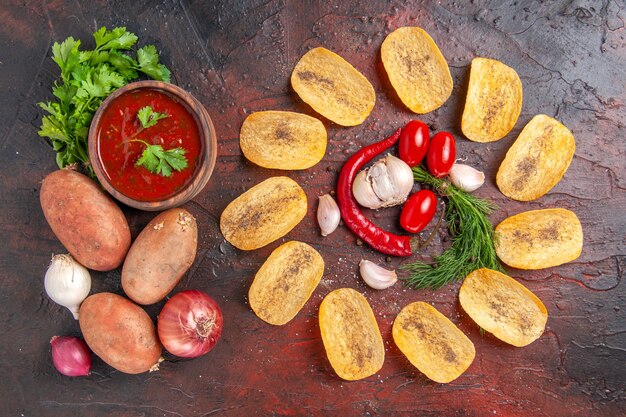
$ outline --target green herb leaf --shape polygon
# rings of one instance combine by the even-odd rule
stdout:
[[[138,70],[146,74],[154,79],[166,82],[170,82],[170,71],[163,65],[158,63],[158,53],[156,47],[153,45],[148,45],[141,48],[137,51]]]
[[[133,140],[142,143],[147,146],[140,158],[136,161],[136,166],[142,166],[152,173],[158,174],[167,177],[171,176],[172,170],[181,171],[187,167],[188,163],[185,156],[186,150],[180,147],[168,150],[164,150],[161,145],[152,145],[142,140]]]
[[[502,271],[502,267],[496,255],[494,245],[494,229],[487,216],[496,208],[491,202],[479,198],[457,188],[445,180],[434,177],[421,166],[412,168],[415,180],[431,186],[441,194],[447,198],[446,220],[452,239],[452,245],[440,255],[434,257],[433,264],[418,262],[403,265],[401,268],[410,272],[410,276],[406,280],[408,285],[415,288],[438,288],[455,280],[462,279],[474,270],[485,267],[496,270]]]
[[[166,118],[170,116],[165,113],[154,112],[150,105],[142,108],[138,111],[137,116],[143,127],[145,129],[150,127],[156,125],[157,121]]]
[[[80,40],[75,40],[71,37],[69,37],[60,44],[55,42],[52,48],[53,56],[52,58],[57,64],[61,70],[62,79],[66,81],[70,78],[70,74],[79,63],[80,61],[80,54],[78,50],[80,44]]]
[[[138,76],[137,72],[134,68],[138,66],[137,62],[129,56],[115,50],[111,50],[113,51],[109,51],[109,63],[127,80],[135,80]]]
[[[96,42],[96,50],[100,50],[123,49],[121,50],[129,49],[138,41],[138,37],[131,32],[127,32],[125,27],[117,27],[110,31],[107,30],[105,26],[94,33],[94,38]]]
[[[87,139],[89,126],[95,112],[105,98],[114,90],[138,78],[138,70],[153,78],[163,81],[169,81],[170,74],[168,69],[158,62],[158,53],[154,46],[143,47],[137,53],[137,60],[123,52],[129,50],[137,41],[137,36],[121,27],[109,31],[103,26],[94,35],[96,46],[94,50],[79,50],[81,42],[71,37],[60,43],[55,42],[52,48],[52,58],[61,70],[61,79],[53,84],[52,93],[58,102],[46,103],[39,103],[40,107],[49,114],[43,116],[39,135],[47,138],[57,155],[57,162],[61,168],[80,161],[89,176],[96,177],[90,165],[87,149]]]

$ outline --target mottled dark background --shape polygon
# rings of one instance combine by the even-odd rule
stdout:
[[[626,316],[624,272],[626,268],[625,9],[624,1],[353,1],[118,1],[104,2],[4,0],[0,12],[0,141],[1,190],[0,227],[5,240],[0,255],[0,416],[208,416],[291,415],[474,416],[619,416],[626,414]],[[48,97],[59,70],[50,59],[52,43],[71,35],[90,45],[92,32],[101,26],[125,25],[140,37],[140,44],[155,43],[173,74],[173,81],[198,97],[212,116],[219,138],[218,166],[211,182],[187,208],[197,217],[201,228],[197,261],[175,290],[198,288],[217,298],[226,317],[223,338],[211,353],[193,361],[165,361],[158,372],[133,376],[118,373],[95,357],[90,378],[64,378],[51,366],[49,340],[54,335],[79,335],[79,327],[66,310],[49,301],[43,290],[43,277],[51,255],[64,250],[44,220],[38,198],[41,178],[56,168],[52,149],[37,134],[42,112],[34,104]],[[441,109],[421,117],[435,129],[450,129],[458,138],[458,154],[487,173],[486,185],[476,193],[501,206],[491,217],[495,224],[511,214],[544,207],[564,207],[577,213],[585,231],[584,249],[579,259],[565,266],[531,272],[507,270],[542,299],[550,314],[544,336],[526,348],[513,348],[478,330],[457,303],[458,283],[435,292],[409,290],[401,284],[380,293],[365,287],[356,268],[362,257],[385,264],[385,257],[355,243],[355,238],[343,225],[328,238],[320,238],[315,219],[318,196],[334,189],[338,170],[351,152],[388,134],[414,117],[399,101],[388,82],[379,58],[379,47],[387,33],[403,25],[420,25],[432,35],[449,63],[455,83],[453,94]],[[329,136],[328,152],[320,164],[306,171],[284,172],[261,169],[242,158],[237,136],[244,117],[255,110],[281,109],[316,114],[299,100],[289,85],[290,72],[302,53],[320,44],[338,53],[360,70],[374,85],[378,103],[363,125],[346,129],[324,120]],[[529,204],[508,200],[495,188],[495,173],[505,153],[524,125],[538,112],[555,117],[571,129],[577,141],[576,154],[563,180],[547,195]],[[330,290],[346,286],[363,292],[374,309],[386,346],[385,366],[374,376],[358,382],[343,382],[333,372],[323,349],[316,318],[320,301]],[[217,224],[223,208],[244,190],[270,176],[285,174],[297,180],[308,194],[309,214],[287,237],[254,252],[241,252],[224,241]],[[411,366],[391,341],[391,321],[404,305],[419,300],[429,301],[463,330],[476,345],[476,360],[465,374],[447,386],[431,382]],[[270,252],[287,239],[300,239],[319,249],[327,264],[323,280],[300,314],[286,326],[273,327],[256,318],[247,305],[246,294],[254,274]],[[499,59],[516,69],[524,85],[523,111],[513,131],[498,143],[476,144],[461,138],[460,122],[471,59],[479,55]],[[119,271],[93,274],[93,291],[121,292]],[[125,208],[134,236],[154,215]],[[397,230],[398,208],[371,214],[380,225]],[[424,253],[424,257],[442,251],[442,235]],[[162,303],[147,309],[155,318]]]

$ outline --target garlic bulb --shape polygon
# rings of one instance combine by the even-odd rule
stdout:
[[[361,260],[359,267],[361,276],[367,285],[375,289],[381,290],[392,286],[398,281],[396,271],[390,271],[381,267],[370,261],[366,260]]]
[[[58,304],[68,308],[72,313],[75,319],[78,319],[78,313],[80,305],[89,293],[91,286],[91,278],[88,270],[83,266],[73,259],[71,255],[60,254],[53,256],[49,267],[45,275],[44,284],[46,292],[53,301]]]
[[[336,202],[328,193],[319,197],[319,201],[317,213],[317,218],[321,231],[321,235],[326,236],[330,234],[338,227],[341,217],[340,210]]]
[[[479,188],[483,185],[485,177],[484,173],[475,169],[472,167],[467,165],[455,163],[450,170],[449,175],[452,184],[461,189],[467,192],[471,192]]]
[[[412,188],[414,183],[412,170],[404,161],[389,154],[384,158],[377,161],[368,169],[359,172],[355,178],[353,185],[353,194],[358,203],[362,206],[373,209],[377,209],[383,207],[389,207],[401,204],[406,200]]]

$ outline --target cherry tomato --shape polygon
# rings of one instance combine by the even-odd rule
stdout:
[[[448,174],[454,163],[456,158],[455,141],[452,135],[448,132],[438,132],[432,139],[427,154],[427,162],[430,173],[438,178],[444,177]]]
[[[437,208],[437,199],[434,193],[429,190],[423,189],[410,196],[403,206],[400,218],[400,223],[403,228],[409,232],[416,233],[424,229],[433,218]]]
[[[399,142],[399,157],[411,167],[419,165],[422,161],[428,150],[430,139],[429,129],[427,125],[420,121],[416,120],[411,120],[402,130]]]

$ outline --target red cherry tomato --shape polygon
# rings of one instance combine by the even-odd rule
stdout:
[[[402,130],[399,142],[399,158],[412,167],[419,165],[422,161],[428,150],[430,139],[429,129],[427,125],[420,121],[416,120],[411,120]]]
[[[432,139],[427,154],[427,162],[430,173],[438,178],[444,177],[448,174],[454,163],[456,158],[455,141],[452,135],[447,132],[438,132]]]
[[[437,206],[437,199],[434,193],[429,190],[423,189],[410,196],[403,206],[400,218],[400,223],[403,228],[409,232],[416,233],[424,229],[433,218],[435,214]]]

